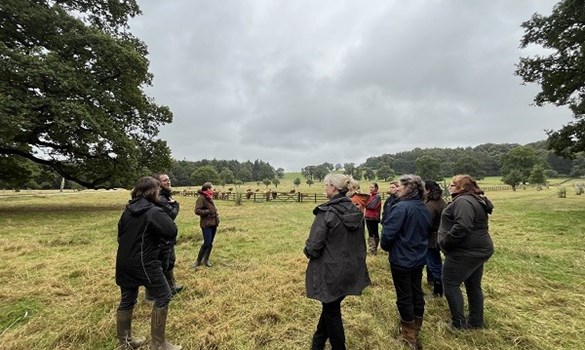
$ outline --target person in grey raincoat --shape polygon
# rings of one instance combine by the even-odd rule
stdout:
[[[341,303],[346,295],[360,295],[365,287],[371,284],[366,264],[366,248],[364,234],[363,214],[351,201],[346,195],[348,189],[349,177],[341,174],[329,174],[324,178],[326,196],[330,201],[316,207],[313,211],[315,218],[303,251],[309,260],[306,272],[306,293],[309,298],[319,300],[322,304],[322,312],[312,340],[312,350],[324,349],[328,338],[333,350],[345,349],[345,336],[341,314]]]

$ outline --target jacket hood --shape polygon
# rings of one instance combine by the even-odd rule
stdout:
[[[488,198],[484,196],[480,196],[475,194],[473,194],[473,197],[477,199],[477,200],[484,209],[485,210],[487,214],[492,214],[494,208],[493,204]]]
[[[130,212],[132,216],[137,216],[142,214],[154,207],[156,205],[144,198],[137,198],[129,201],[130,202],[126,205],[126,209]]]
[[[488,215],[492,214],[494,207],[493,203],[486,197],[483,195],[478,195],[474,193],[471,193],[467,192],[465,193],[461,193],[454,197],[456,198],[462,195],[468,195],[472,197],[482,206],[484,210]]]
[[[320,211],[330,212],[338,217],[346,228],[351,231],[354,231],[363,226],[363,214],[351,201],[347,196],[334,196],[330,201],[315,208],[313,212],[316,215]]]

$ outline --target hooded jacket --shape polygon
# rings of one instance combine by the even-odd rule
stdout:
[[[438,244],[445,255],[488,259],[493,254],[494,250],[493,243],[489,234],[488,215],[492,213],[493,208],[493,204],[485,197],[470,193],[462,193],[454,198],[443,211],[438,234]]]
[[[316,215],[303,251],[310,260],[306,272],[306,292],[308,297],[325,303],[329,303],[347,295],[360,295],[365,287],[371,284],[366,264],[366,249],[364,233],[363,213],[345,196],[340,194],[335,196],[328,202],[315,208],[312,213]]]
[[[402,199],[393,206],[388,215],[384,217],[382,233],[380,243],[382,249],[389,252],[389,260],[392,266],[409,269],[419,267],[426,264],[426,257],[428,242],[428,235],[431,223],[430,214],[421,199]]]
[[[136,287],[141,285],[154,287],[164,285],[166,281],[162,271],[161,262],[158,258],[163,242],[176,240],[177,226],[162,207],[156,205],[144,198],[138,198],[130,201],[126,207],[118,223],[118,247],[116,261],[116,282],[119,286],[128,287]]]
[[[175,201],[171,202],[171,198],[172,194],[170,190],[166,188],[161,187],[159,198],[160,205],[174,221],[175,220],[180,210],[180,206],[179,202]]]

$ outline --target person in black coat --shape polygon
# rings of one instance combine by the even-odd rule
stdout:
[[[346,295],[360,295],[365,287],[371,284],[366,263],[366,248],[364,234],[363,214],[351,201],[346,195],[348,189],[349,177],[341,174],[329,174],[324,179],[326,196],[330,199],[327,203],[316,207],[313,211],[315,218],[305,245],[304,253],[309,260],[306,272],[306,293],[309,298],[321,301],[322,305],[322,312],[312,340],[312,350],[319,350],[324,349],[328,338],[333,350],[345,349],[345,337],[341,314],[341,303]]]
[[[116,259],[115,280],[121,291],[121,300],[117,310],[117,332],[120,348],[125,349],[137,349],[145,340],[132,337],[131,329],[132,313],[137,300],[139,286],[144,286],[149,289],[155,300],[152,313],[151,324],[151,349],[172,350],[181,350],[180,346],[173,345],[166,340],[165,335],[166,322],[168,313],[168,305],[172,296],[170,288],[162,269],[162,264],[159,258],[161,247],[165,242],[176,240],[177,228],[174,222],[159,204],[159,198],[160,182],[152,177],[142,177],[137,182],[131,194],[132,198],[127,205],[118,223],[118,247]]]
[[[455,175],[449,186],[449,191],[453,199],[443,211],[438,232],[438,243],[445,256],[445,260],[442,271],[444,294],[448,302],[451,314],[451,327],[457,329],[471,329],[484,328],[484,298],[481,284],[483,276],[484,265],[494,252],[493,242],[489,234],[489,216],[493,210],[493,205],[480,188],[472,177],[468,175]],[[465,285],[469,309],[468,320],[465,316],[463,296],[461,290],[461,284]]]
[[[177,294],[183,289],[183,285],[177,284],[175,280],[174,269],[176,261],[175,247],[176,243],[176,239],[171,241],[166,242],[161,249],[161,254],[160,259],[163,265],[163,271],[171,289],[172,294]],[[159,173],[152,176],[161,183],[161,187],[159,195],[159,202],[161,206],[170,217],[175,220],[179,213],[180,209],[180,204],[172,197],[171,180],[167,174]]]

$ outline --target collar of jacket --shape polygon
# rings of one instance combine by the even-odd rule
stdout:
[[[343,194],[340,193],[333,196],[329,201],[314,208],[313,213],[315,215],[320,211],[327,211],[329,206],[335,205],[339,203],[346,202],[351,202],[351,201],[348,197]]]

